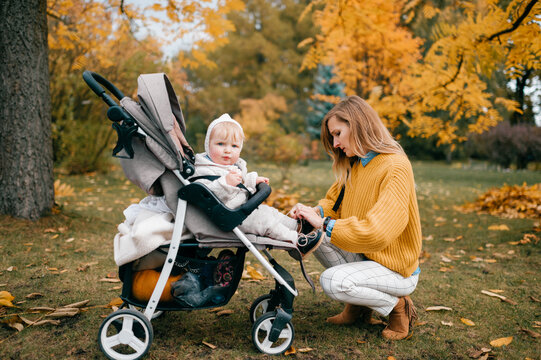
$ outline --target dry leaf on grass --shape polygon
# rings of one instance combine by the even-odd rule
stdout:
[[[524,328],[520,328],[520,330],[524,332],[534,338],[538,338],[541,337],[541,334],[531,330]]]
[[[10,307],[14,307],[13,303],[11,302],[15,299],[14,298],[8,291],[0,291],[0,307],[3,306]]]
[[[230,315],[234,313],[234,311],[230,309],[226,309],[224,310],[218,311],[216,314],[218,317],[226,315]]]
[[[513,340],[513,336],[509,337],[499,338],[491,341],[490,344],[492,346],[496,347],[500,347],[505,345],[509,345],[512,341]]]
[[[202,345],[203,344],[212,349],[216,349],[218,347],[214,345],[205,341],[202,341]]]
[[[492,351],[492,349],[483,347],[479,350],[471,350],[468,352],[468,356],[471,358],[476,359],[481,359],[481,356],[487,355],[488,358],[488,353]]]
[[[33,299],[43,297],[44,295],[40,293],[31,293],[27,295],[24,297],[28,299]]]
[[[242,275],[242,279],[250,280],[254,280],[258,281],[266,278],[255,268],[250,265],[247,265],[245,270]]]
[[[431,306],[426,308],[425,311],[438,311],[443,310],[448,311],[452,311],[452,308],[444,306]]]
[[[98,280],[101,282],[103,282],[116,283],[121,281],[120,279],[110,278],[103,278]]]
[[[315,349],[308,347],[304,348],[299,348],[297,351],[300,353],[304,353],[308,352],[315,351]]]
[[[498,298],[503,301],[509,303],[513,305],[517,305],[517,303],[513,301],[502,295],[497,294],[486,290],[482,290],[481,293],[482,293],[489,296]]]
[[[470,320],[465,318],[460,318],[461,322],[468,326],[475,326],[475,323],[474,322]]]
[[[296,348],[293,346],[290,347],[290,348],[285,351],[284,355],[287,355],[285,356],[296,354]]]
[[[510,230],[508,226],[504,224],[499,224],[501,225],[492,225],[488,227],[488,230],[499,231],[506,231]]]
[[[451,322],[441,321],[442,326],[443,325],[452,327],[454,324]]]
[[[118,297],[113,299],[105,306],[111,308],[114,306],[119,307],[117,306],[121,306],[124,302],[120,297]]]

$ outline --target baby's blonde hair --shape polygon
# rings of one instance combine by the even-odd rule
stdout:
[[[226,140],[230,139],[236,142],[240,142],[242,146],[244,139],[244,135],[242,130],[235,123],[229,122],[221,122],[215,126],[212,130],[209,138],[212,139],[216,137]]]
[[[342,150],[333,146],[333,137],[330,133],[328,127],[328,122],[331,118],[335,118],[339,121],[346,123],[350,130],[350,145],[354,154],[359,157],[365,156],[369,151],[373,151],[377,153],[387,154],[392,153],[405,154],[401,146],[392,136],[379,117],[376,111],[364,100],[357,96],[350,96],[343,100],[335,106],[327,113],[322,122],[321,131],[321,140],[325,149],[333,159],[333,171],[338,181],[341,185],[345,184],[349,176],[353,158],[348,158]]]

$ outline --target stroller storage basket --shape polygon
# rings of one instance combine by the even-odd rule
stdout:
[[[188,255],[177,255],[172,273],[177,280],[171,283],[170,289],[173,301],[159,302],[157,310],[167,311],[174,310],[188,310],[209,308],[221,306],[227,304],[235,292],[242,276],[246,249],[238,248],[235,252],[229,249],[222,249],[217,256],[201,256],[194,252]],[[130,263],[120,268],[120,272],[123,283],[122,300],[132,305],[144,308],[148,302],[137,298],[133,295],[134,278],[135,274]]]

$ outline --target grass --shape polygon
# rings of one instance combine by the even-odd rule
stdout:
[[[541,172],[501,172],[435,163],[415,162],[414,168],[424,236],[420,283],[412,296],[419,312],[418,324],[411,339],[397,342],[386,341],[380,335],[383,326],[369,326],[359,323],[345,327],[329,326],[324,319],[342,310],[342,305],[327,298],[316,281],[316,292],[312,293],[301,275],[297,264],[284,252],[272,251],[278,261],[293,274],[300,294],[296,299],[293,323],[295,330],[294,346],[298,349],[313,348],[308,352],[293,354],[300,359],[386,359],[391,356],[397,359],[468,359],[471,352],[486,347],[491,348],[490,357],[498,359],[541,359],[540,340],[527,334],[523,329],[539,332],[541,288],[541,244],[510,245],[533,230],[534,221],[530,219],[503,219],[487,215],[464,214],[456,210],[456,206],[472,200],[492,186],[541,182]],[[22,313],[33,320],[39,315],[27,313],[36,306],[56,307],[87,299],[91,301],[81,314],[61,320],[59,325],[29,326],[19,332],[7,326],[0,327],[0,359],[103,359],[96,340],[100,324],[111,311],[106,305],[120,294],[119,284],[101,281],[117,271],[113,258],[112,240],[118,223],[123,221],[122,210],[145,195],[127,181],[117,168],[108,175],[57,177],[75,189],[75,196],[59,197],[60,212],[35,222],[0,216],[0,288],[14,295],[16,308],[0,308],[0,321],[7,319],[7,314]],[[272,357],[257,352],[251,342],[251,325],[248,319],[248,310],[253,300],[273,288],[273,279],[261,268],[267,279],[255,282],[241,281],[236,294],[225,307],[234,313],[222,317],[205,310],[190,312],[171,312],[153,321],[154,338],[148,359],[267,359]],[[332,180],[329,162],[317,162],[293,169],[289,181],[282,183],[275,167],[265,164],[256,168],[259,172],[270,177],[272,186],[310,205],[324,195]],[[514,301],[516,306],[482,294],[481,290],[503,290],[501,294]],[[311,257],[305,264],[315,281],[324,268]],[[511,345],[496,348],[488,344],[494,339],[513,336]],[[449,306],[453,311],[424,311],[428,306]],[[509,231],[488,231],[489,225],[509,226]],[[462,324],[461,317],[474,321],[475,327]],[[257,267],[257,262],[250,254],[246,262]],[[42,297],[26,298],[30,293],[41,293]],[[215,350],[203,345],[203,341],[214,344]]]

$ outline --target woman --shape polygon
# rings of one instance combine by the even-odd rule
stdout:
[[[359,316],[369,323],[376,323],[371,318],[372,310],[389,317],[388,325],[382,332],[383,337],[393,340],[406,338],[417,314],[409,296],[416,287],[420,272],[418,258],[420,254],[422,241],[420,220],[411,165],[401,146],[392,137],[375,111],[359,96],[350,96],[338,104],[323,118],[321,134],[322,143],[333,160],[333,171],[337,179],[317,206],[313,208],[297,203],[290,212],[293,217],[306,220],[316,228],[321,228],[326,235],[314,254],[326,269],[321,275],[320,282],[325,293],[331,298],[346,303],[344,310],[338,315],[328,318],[328,322],[335,324],[353,324]]]

